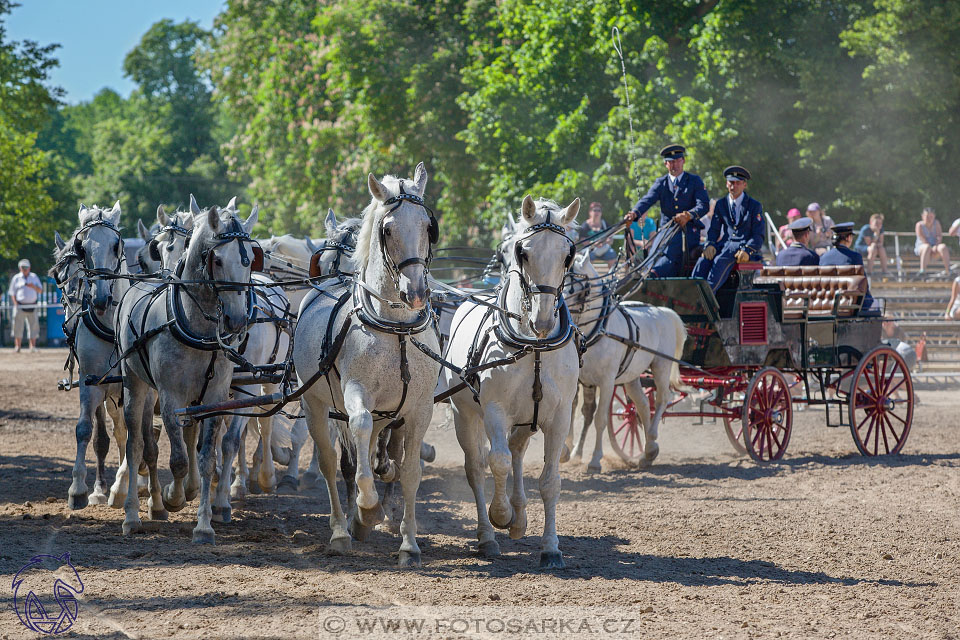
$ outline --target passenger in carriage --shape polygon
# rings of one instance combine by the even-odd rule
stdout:
[[[861,254],[851,248],[854,242],[854,222],[837,224],[833,228],[833,248],[820,257],[819,265],[824,266],[863,265],[863,258]],[[879,309],[875,309],[874,301],[867,287],[861,307],[860,315],[875,315],[879,313]]]
[[[628,221],[633,222],[654,205],[659,203],[661,211],[659,223],[660,230],[671,220],[676,220],[682,230],[671,238],[664,252],[653,265],[651,271],[651,277],[675,277],[680,275],[685,257],[690,256],[700,247],[699,234],[704,225],[700,220],[708,211],[708,196],[703,181],[699,176],[684,171],[685,147],[678,144],[670,144],[659,152],[669,173],[656,180],[649,190],[623,218]],[[665,234],[658,233],[650,250],[651,254],[659,250]]]
[[[702,256],[698,261],[692,275],[697,278],[705,278],[713,290],[717,291],[727,279],[735,264],[759,260],[766,227],[761,203],[745,193],[746,182],[751,177],[749,171],[739,166],[729,166],[724,171],[729,196],[717,201]]]
[[[806,216],[793,222],[789,225],[794,241],[791,245],[777,254],[776,265],[781,266],[815,266],[820,264],[820,257],[813,251],[807,247],[811,234],[812,220]]]

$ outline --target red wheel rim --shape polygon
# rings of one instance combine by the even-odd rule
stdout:
[[[618,385],[614,389],[609,408],[609,415],[608,432],[612,447],[625,462],[636,464],[643,458],[644,446],[643,434],[637,414],[637,407],[627,395],[623,387]]]
[[[792,427],[792,402],[789,387],[783,375],[775,368],[769,367],[760,370],[753,379],[747,389],[744,400],[743,431],[744,443],[751,457],[760,462],[767,462],[780,459],[786,451]]]
[[[861,360],[854,374],[850,396],[850,427],[856,445],[863,455],[872,456],[894,454],[901,450],[909,433],[912,422],[914,400],[912,380],[909,370],[901,356],[895,351],[886,347],[880,347],[870,352]]]

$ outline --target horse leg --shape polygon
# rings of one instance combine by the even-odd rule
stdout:
[[[289,476],[293,481],[295,490],[300,490],[298,478],[300,477],[299,466],[299,460],[301,451],[307,439],[308,435],[305,420],[302,418],[297,418],[294,422],[291,432],[291,447],[290,458],[285,475],[281,482],[284,483]]]
[[[549,569],[560,569],[565,567],[556,532],[556,507],[560,492],[559,459],[563,434],[570,427],[563,422],[571,415],[568,411],[558,410],[554,415],[560,419],[555,423],[543,426],[544,441],[544,466],[539,479],[539,486],[544,508],[544,527],[539,567]]]
[[[271,493],[276,489],[277,482],[271,444],[272,430],[272,417],[257,418],[258,429],[260,436],[260,444],[261,460],[258,472],[258,478],[261,488],[264,492]],[[277,385],[262,385],[262,390],[264,394],[272,393],[277,389]],[[294,494],[296,484],[294,482]]]
[[[176,401],[165,394],[160,394],[161,412],[170,445],[170,469],[173,476],[173,481],[165,486],[162,492],[162,501],[165,508],[171,512],[180,511],[185,505],[187,501],[184,489],[184,480],[188,473],[188,443],[192,441],[189,437],[185,440],[186,427],[182,429],[174,413]],[[196,422],[191,420],[191,431],[196,432]],[[195,457],[195,440],[193,446]]]
[[[320,469],[319,468],[319,456],[317,446],[314,442],[310,465],[299,480],[299,487],[301,491],[315,488],[319,480]]]
[[[119,420],[111,414],[114,419],[114,436],[118,449],[120,464],[113,484],[111,487],[109,497],[107,503],[111,508],[120,508],[125,500],[128,480],[127,478],[128,470],[125,454],[127,435],[127,431],[123,408],[121,407],[116,412],[120,418]]]
[[[193,420],[189,426],[184,429],[184,434],[188,464],[188,472],[185,479],[184,488],[185,498],[187,502],[193,501],[200,489],[200,474],[198,466],[198,442],[202,429],[202,425]]]
[[[651,419],[648,403],[643,389],[638,381],[630,385],[629,390],[631,397],[635,395],[643,397],[644,410],[641,414],[641,419],[646,418],[643,424],[645,435],[643,466],[649,465],[659,454],[658,434],[659,424],[671,397],[670,377],[672,362],[658,358],[653,361],[652,369],[656,387],[655,412]],[[640,402],[634,401],[639,406]]]
[[[221,474],[217,486],[213,505],[211,508],[213,520],[218,522],[227,523],[231,521],[231,514],[230,491],[234,458],[239,448],[241,436],[248,418],[237,416],[233,416],[226,431],[221,440],[222,457]]]
[[[123,409],[124,423],[133,426],[128,431],[126,444],[125,461],[128,470],[127,477],[127,490],[124,502],[125,517],[122,526],[123,535],[142,532],[143,528],[139,515],[139,498],[137,488],[137,473],[129,471],[133,469],[138,469],[142,458],[144,446],[144,435],[142,427],[143,406],[147,397],[149,397],[147,385],[126,372],[123,377],[124,395],[124,404]]]
[[[95,427],[93,443],[97,459],[96,477],[93,491],[88,497],[89,504],[106,504],[107,496],[104,491],[107,484],[105,476],[106,472],[105,467],[106,457],[109,452],[109,437],[107,432],[105,403],[100,404],[95,413]],[[109,404],[113,405],[110,399]]]
[[[487,461],[494,479],[494,494],[488,512],[491,523],[498,528],[507,529],[513,524],[515,516],[513,509],[507,497],[506,485],[507,477],[510,471],[512,460],[505,435],[509,426],[500,406],[489,401],[483,408],[483,420],[486,432],[490,445],[490,450],[487,456]]]
[[[402,488],[399,483],[405,452],[407,428],[400,432],[391,432],[386,452],[396,476],[393,481],[384,482],[382,504],[387,518],[378,526],[379,530],[396,534],[401,533],[401,528],[404,508]],[[417,457],[422,473],[423,465],[424,443],[421,442],[420,451]]]
[[[577,458],[582,458],[583,451],[585,446],[586,436],[593,421],[597,406],[596,401],[596,387],[583,385],[583,392],[584,398],[581,407],[581,413],[583,420],[583,424],[578,441],[573,452],[572,457]]]
[[[403,498],[403,515],[400,527],[402,542],[400,547],[398,565],[404,567],[421,567],[421,552],[416,540],[417,526],[415,507],[417,493],[422,476],[420,457],[423,439],[431,419],[433,407],[430,405],[425,407],[413,421],[408,419],[403,431],[402,446],[402,459],[400,463],[400,482]],[[395,432],[393,435],[395,439],[399,434]]]
[[[525,534],[527,523],[526,507],[527,503],[523,479],[523,459],[533,430],[527,427],[519,426],[512,429],[509,440],[509,447],[511,452],[513,476],[513,489],[511,497],[511,504],[515,515],[509,530],[510,539],[521,539]]]
[[[349,552],[351,548],[351,540],[347,528],[347,523],[342,510],[336,483],[336,449],[331,437],[328,421],[329,408],[323,403],[305,394],[302,404],[306,415],[307,424],[318,453],[318,464],[326,483],[330,505],[330,525],[331,531],[330,550],[342,553]]]
[[[370,528],[364,527],[359,523],[356,500],[357,496],[356,473],[357,472],[356,449],[348,438],[339,438],[340,429],[331,418],[328,423],[331,443],[340,440],[341,451],[340,456],[340,470],[344,483],[347,502],[346,514],[350,532],[352,536],[360,541],[364,541]]]
[[[240,433],[237,445],[237,472],[230,488],[230,496],[232,500],[242,500],[245,498],[249,476],[246,461],[245,449],[246,441],[247,427],[245,422]]]
[[[597,387],[592,388],[591,406],[595,431],[595,442],[593,454],[587,468],[587,472],[598,472],[602,471],[601,462],[603,455],[603,436],[607,426],[608,414],[603,411],[596,411],[597,406],[608,407],[612,397],[614,380],[612,376]],[[585,425],[582,433],[586,434],[588,423],[585,419]]]
[[[489,558],[499,556],[500,552],[499,545],[496,541],[495,532],[488,517],[484,492],[484,468],[481,438],[480,417],[472,410],[468,416],[457,410],[454,405],[453,414],[456,434],[461,447],[464,453],[464,467],[468,483],[474,492],[478,519],[477,535],[479,543],[479,550],[482,555]]]
[[[200,499],[197,514],[197,524],[193,531],[192,541],[197,544],[215,544],[215,533],[212,527],[212,509],[210,496],[211,482],[216,460],[216,446],[217,432],[221,423],[221,417],[214,417],[204,420],[199,430],[201,449],[199,453],[197,469],[200,477]]]
[[[153,427],[153,408],[156,400],[153,390],[147,388],[147,401],[143,404],[140,428],[143,435],[144,447],[143,461],[146,465],[148,473],[148,482],[147,493],[149,497],[148,502],[151,520],[168,520],[168,512],[164,507],[161,492],[161,486],[158,474],[158,459],[159,455],[158,438],[159,432]],[[138,487],[141,478],[138,473]]]
[[[344,404],[349,417],[349,427],[356,449],[357,472],[355,477],[358,491],[357,502],[358,512],[361,523],[366,526],[374,526],[382,521],[384,516],[380,501],[374,482],[374,477],[371,465],[371,455],[370,448],[374,441],[373,417],[367,408],[369,402],[365,397],[365,393],[352,384],[348,384],[344,394]]]
[[[81,411],[76,427],[77,450],[73,472],[73,481],[68,490],[68,506],[72,509],[81,509],[86,507],[88,503],[88,490],[86,482],[87,471],[86,466],[86,450],[93,432],[93,422],[97,408],[101,405],[104,399],[104,392],[99,386],[88,386],[84,384],[81,375],[80,396]]]
[[[573,449],[574,420],[571,419],[570,428],[565,437],[561,453],[560,462],[565,463],[571,459],[571,453]],[[571,412],[575,411],[578,404],[579,396],[579,391],[580,385],[578,385],[571,407]]]

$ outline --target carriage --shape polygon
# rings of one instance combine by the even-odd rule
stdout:
[[[680,369],[682,383],[702,396],[697,407],[689,390],[673,400],[664,416],[721,419],[732,447],[762,463],[783,458],[791,437],[794,405],[825,405],[827,427],[849,427],[858,450],[867,457],[900,452],[910,431],[914,404],[913,384],[908,366],[895,350],[881,343],[882,310],[870,299],[862,266],[775,267],[746,262],[736,267],[727,283],[714,294],[705,280],[689,278],[647,279],[630,288],[622,304],[645,304],[672,307],[683,319],[687,332]],[[613,448],[627,462],[636,463],[642,459],[644,443],[636,407],[618,386],[609,407],[608,434]],[[652,380],[644,380],[647,393],[652,394]]]

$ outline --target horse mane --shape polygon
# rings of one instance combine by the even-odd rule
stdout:
[[[366,267],[370,257],[377,208],[381,203],[371,196],[371,201],[363,211],[361,215],[361,225],[354,254],[354,262],[358,271]],[[399,185],[400,179],[391,175],[385,175],[380,182],[385,187],[394,195],[399,194]]]
[[[348,235],[357,234],[361,228],[363,220],[358,217],[354,217],[345,219],[338,224],[335,231],[335,235],[330,238],[332,240],[338,242],[342,242]]]

